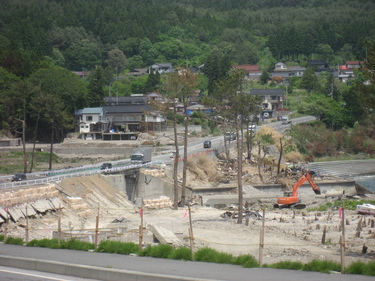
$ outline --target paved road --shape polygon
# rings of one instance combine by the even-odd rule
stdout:
[[[375,159],[370,159],[366,160],[356,160],[338,161],[320,162],[316,162],[308,164],[309,170],[315,171],[322,175],[327,175],[344,178],[355,178],[360,177],[364,175],[375,175]]]
[[[347,281],[351,280],[362,281],[373,281],[374,277],[369,277],[357,275],[323,274],[315,272],[308,272],[293,270],[282,270],[262,268],[243,268],[239,266],[223,264],[171,260],[145,257],[137,257],[122,255],[103,253],[96,253],[68,250],[59,250],[0,244],[0,265],[30,269],[93,279],[114,281],[118,280],[137,281],[160,281],[169,280],[182,281],[186,280],[204,281],[213,280],[218,281],[222,280],[239,281],[249,280],[254,281],[272,280],[285,281],[299,281],[303,280],[312,281],[320,280],[331,281]]]
[[[82,278],[63,275],[53,274],[44,272],[28,270],[17,268],[6,267],[0,266],[0,280],[3,281],[52,281],[50,280],[59,281],[95,281],[95,279],[84,279]]]

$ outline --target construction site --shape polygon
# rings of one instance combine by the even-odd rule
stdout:
[[[293,186],[304,175],[304,171],[297,168],[276,181],[276,168],[272,166],[262,166],[263,183],[260,179],[257,164],[245,162],[243,169],[243,196],[246,211],[242,223],[238,224],[238,194],[236,168],[234,164],[227,165],[222,155],[215,154],[213,148],[211,153],[206,153],[188,158],[187,182],[187,195],[191,213],[187,216],[188,206],[173,209],[173,165],[166,163],[141,168],[135,194],[130,195],[123,175],[100,174],[83,177],[74,177],[38,186],[29,186],[0,190],[0,233],[7,236],[17,237],[26,240],[61,237],[62,240],[74,238],[92,242],[108,239],[118,241],[140,243],[139,234],[141,224],[143,233],[142,247],[156,243],[165,243],[178,247],[183,246],[190,247],[192,238],[194,249],[208,247],[237,256],[247,254],[259,257],[260,234],[263,218],[265,223],[264,246],[262,253],[263,263],[274,263],[287,260],[306,263],[314,259],[340,261],[340,237],[345,226],[345,263],[349,264],[355,261],[375,261],[375,233],[374,216],[360,214],[353,210],[341,210],[331,207],[320,209],[321,205],[332,206],[335,201],[342,199],[359,200],[364,198],[375,199],[371,192],[359,192],[353,182],[329,177],[314,177],[314,183],[320,190],[319,194],[308,184],[309,180],[303,180],[298,191],[300,201],[304,204],[303,208],[274,208],[279,199],[283,197],[286,189],[291,192]],[[56,148],[63,157],[74,157],[65,151],[72,151],[72,147],[92,147],[99,152],[103,144],[93,141],[89,141],[83,144],[75,140],[68,140]],[[110,161],[116,158],[115,154],[106,154],[98,153],[93,155],[73,155],[87,161]],[[104,144],[108,148],[113,147],[118,153],[121,146],[129,147],[129,143],[112,142]],[[164,135],[165,146],[170,145],[172,139]],[[144,135],[142,141],[149,141],[157,137]],[[180,170],[178,177],[180,184],[183,177]],[[343,225],[343,214],[346,221]],[[232,156],[236,158],[234,150]],[[95,238],[96,228],[98,233]],[[84,161],[77,164],[82,165]]]

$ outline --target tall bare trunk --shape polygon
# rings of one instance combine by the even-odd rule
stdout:
[[[281,174],[280,173],[280,167],[283,154],[283,143],[281,137],[280,140],[280,153],[278,161],[277,171],[277,175]]]
[[[24,166],[24,170],[23,168],[24,173],[27,173],[27,161],[26,144],[26,138],[25,134],[26,130],[26,124],[25,120],[22,120],[22,142],[23,148]]]
[[[243,152],[243,148],[242,141],[243,143],[242,133],[240,136],[239,129],[238,119],[236,117],[236,125],[237,145],[237,160],[238,170],[237,174],[238,188],[238,205],[239,203],[238,210],[238,218],[237,223],[240,224],[242,223],[243,215],[243,196],[242,175],[242,164]],[[242,128],[242,124],[240,120],[240,128]]]
[[[176,107],[175,102],[173,107],[174,109],[174,137],[175,151],[174,168],[173,172],[174,190],[174,209],[177,210],[178,208],[178,203],[179,199],[178,194],[178,167],[179,151],[177,135],[177,124]]]
[[[52,124],[51,139],[50,151],[49,162],[49,170],[52,170],[52,165],[53,155],[53,151],[54,135],[54,128]]]
[[[36,139],[38,124],[39,122],[40,112],[39,110],[38,115],[34,131],[33,140],[33,146],[31,160],[30,166],[29,173],[32,173],[32,169],[33,169],[35,153]]]
[[[186,191],[187,171],[187,147],[188,141],[187,143],[188,135],[188,120],[187,107],[186,100],[184,103],[185,118],[184,143],[184,149],[183,168],[182,188],[181,193],[181,206],[184,207],[186,202]]]
[[[263,177],[261,171],[261,166],[262,162],[261,155],[261,143],[259,140],[258,145],[258,156],[257,158],[258,172],[261,182],[263,182]]]

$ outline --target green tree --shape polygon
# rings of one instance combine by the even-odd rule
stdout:
[[[217,101],[217,107],[219,114],[225,118],[231,124],[235,131],[237,142],[237,173],[238,195],[238,218],[237,223],[242,223],[243,215],[242,217],[243,209],[243,193],[242,174],[243,152],[243,141],[244,137],[242,127],[243,129],[243,116],[249,116],[249,104],[245,102],[249,100],[243,89],[245,72],[241,69],[231,69],[225,79],[218,82],[216,88],[215,97]]]
[[[106,78],[104,70],[102,67],[99,67],[89,76],[88,95],[89,96],[88,105],[91,107],[97,107],[103,105],[104,101],[105,91],[105,86],[108,85],[108,81]]]
[[[198,79],[198,75],[191,72],[190,70],[183,69],[178,72],[173,73],[168,76],[168,81],[169,97],[173,100],[178,100],[182,102],[184,106],[184,124],[185,128],[184,133],[184,144],[183,167],[183,176],[181,192],[181,206],[185,206],[186,200],[186,191],[187,169],[187,158],[188,156],[187,151],[188,145],[187,141],[188,137],[188,128],[189,118],[187,110],[188,105],[191,98],[196,94],[196,90]],[[175,145],[176,151],[178,150],[177,135],[176,127],[177,123],[176,113],[174,110],[175,140]],[[175,189],[175,197],[178,193]],[[175,163],[178,162],[177,159],[175,159]],[[175,202],[174,200],[176,209],[176,199]],[[175,167],[177,170],[177,163]]]
[[[126,57],[123,52],[119,49],[111,49],[107,54],[107,58],[106,62],[110,68],[113,72],[114,73],[116,73],[116,79],[119,73],[120,73],[128,67],[128,61]]]
[[[266,84],[267,84],[270,79],[270,74],[267,70],[263,70],[263,71],[259,79],[261,84],[265,85]]]
[[[228,56],[214,52],[209,57],[205,63],[203,71],[204,71],[204,73],[208,78],[208,94],[212,94],[214,92],[215,88],[215,83],[224,78],[228,71],[230,70],[231,66]]]
[[[359,77],[354,86],[358,89],[358,93],[360,93],[360,98],[364,107],[366,108],[368,112],[373,111],[375,107],[375,40],[373,41],[366,41],[365,46],[367,51],[367,55],[365,61],[365,66],[362,66],[358,74],[362,73],[362,77]]]
[[[73,42],[64,53],[67,61],[67,66],[72,70],[91,69],[97,66],[101,65],[102,61],[101,47],[95,42],[89,41],[87,38],[77,42]]]
[[[305,89],[310,92],[315,91],[317,91],[319,88],[319,84],[313,68],[309,67],[308,67],[304,73],[301,79],[301,82],[300,87],[303,89]]]
[[[147,80],[144,89],[145,92],[150,92],[155,91],[160,83],[160,76],[159,72],[155,72],[151,70],[147,78]]]
[[[145,38],[140,42],[139,47],[139,54],[142,58],[142,60],[144,64],[143,66],[149,66],[153,64],[159,53],[158,52],[154,47],[150,40],[147,38]]]
[[[345,118],[344,116],[345,112],[341,102],[338,102],[331,98],[328,98],[321,94],[317,94],[309,97],[303,102],[298,106],[298,112],[314,116],[318,119],[322,121],[328,128],[336,129],[340,129],[344,126],[344,122]]]

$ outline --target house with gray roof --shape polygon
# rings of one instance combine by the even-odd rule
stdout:
[[[150,71],[151,71],[157,72],[156,71],[160,74],[174,72],[174,70],[171,63],[156,63],[152,65],[151,64]]]
[[[284,89],[253,89],[244,93],[254,95],[261,96],[262,98],[262,105],[263,113],[262,113],[264,117],[271,117],[269,118],[275,117],[275,113],[278,109],[282,109],[283,107],[284,96],[285,94]]]
[[[105,130],[106,121],[105,118],[103,108],[99,107],[94,107],[96,108],[86,108],[76,111],[76,126],[78,126],[78,131],[81,133],[85,133],[94,132],[92,133],[100,132],[104,130]]]

